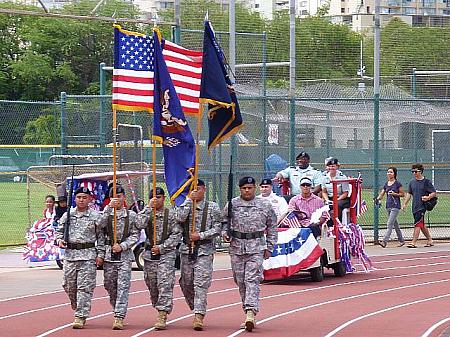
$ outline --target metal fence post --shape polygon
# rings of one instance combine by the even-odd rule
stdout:
[[[289,117],[290,123],[290,137],[289,160],[291,165],[295,165],[295,141],[296,137],[295,132],[295,102],[296,80],[296,60],[295,37],[295,0],[290,0],[289,7],[289,15],[290,21],[289,25],[290,35],[290,42],[289,57],[290,65],[289,69],[290,85],[289,93],[290,99],[290,113]]]
[[[263,170],[264,168],[264,162],[267,157],[267,138],[268,134],[267,121],[267,82],[266,84],[267,78],[267,72],[266,59],[267,57],[266,52],[266,48],[267,36],[265,31],[263,32],[262,59],[263,66],[262,69],[262,83],[263,105],[263,147],[262,156]]]
[[[180,0],[175,0],[174,3],[174,12],[175,26],[173,26],[172,31],[172,39],[175,44],[181,44],[181,15]]]
[[[104,155],[105,143],[105,118],[106,104],[105,100],[103,96],[106,95],[106,87],[105,70],[104,68],[106,63],[102,62],[99,66],[99,83],[100,89],[99,87],[101,97],[100,100],[100,105],[99,128],[99,140],[100,150],[99,148],[100,155]]]
[[[418,160],[418,152],[417,131],[417,122],[413,122],[413,138],[414,156],[414,160],[417,164]],[[417,81],[416,68],[413,68],[412,75],[412,95],[415,99],[417,96],[417,87],[416,89]],[[414,114],[418,113],[417,112],[416,109],[416,105],[414,102]]]
[[[373,171],[374,175],[373,186],[373,194],[374,198],[378,196],[379,176],[379,120],[380,98],[380,56],[381,36],[380,32],[381,28],[380,23],[380,0],[375,0],[374,36],[374,105],[373,146]],[[374,243],[376,244],[379,239],[379,208],[374,206]]]
[[[61,155],[66,155],[67,153],[67,149],[66,130],[67,123],[66,118],[66,106],[67,96],[66,92],[61,92],[60,97],[61,120]],[[63,162],[64,164],[64,159]]]

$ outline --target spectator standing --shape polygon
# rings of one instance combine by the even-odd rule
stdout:
[[[397,219],[401,206],[400,197],[404,197],[404,193],[403,188],[401,182],[397,180],[397,168],[393,167],[389,167],[387,171],[387,179],[388,179],[385,183],[376,200],[377,204],[381,200],[385,194],[387,195],[386,200],[386,210],[388,215],[387,228],[386,234],[380,244],[384,248],[386,247],[387,243],[390,239],[391,234],[393,229],[395,229],[399,243],[398,247],[404,246],[405,242]]]
[[[414,227],[413,238],[410,244],[407,245],[408,248],[417,248],[416,244],[421,231],[427,239],[427,243],[424,247],[430,247],[434,245],[431,235],[428,229],[425,225],[424,217],[426,210],[424,203],[437,196],[435,188],[430,180],[424,177],[423,172],[425,167],[421,164],[413,164],[410,172],[415,176],[410,182],[408,188],[408,192],[406,196],[401,210],[405,210],[412,197],[412,211],[414,219]]]

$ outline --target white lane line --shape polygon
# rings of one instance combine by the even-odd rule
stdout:
[[[0,316],[0,321],[6,319],[24,315],[42,311],[58,308],[58,307],[69,306],[71,302],[67,302],[65,303],[55,304],[55,305],[38,308],[20,312],[3,316]],[[148,293],[148,289],[143,289],[145,290],[134,291],[129,293],[129,295],[134,295],[142,293]],[[93,298],[92,301],[103,300],[107,299],[108,301],[109,299],[109,295],[105,295],[107,296],[97,297]],[[214,279],[211,281],[220,281],[224,280],[233,279],[233,277],[225,277],[221,278]],[[175,287],[179,287],[178,283]]]
[[[450,297],[450,294],[446,294],[444,295],[436,296],[410,302],[382,309],[359,317],[351,320],[343,324],[332,331],[326,335],[325,336],[325,337],[329,337],[333,336],[340,331],[347,327],[356,322],[372,316],[401,308],[412,305],[416,304],[430,301],[443,298]]]
[[[374,291],[361,294],[344,297],[307,306],[298,308],[291,310],[272,316],[270,316],[258,322],[257,324],[260,325],[278,318],[302,311],[318,307],[329,304],[347,301],[348,300],[353,299],[385,293],[400,290],[421,286],[425,285],[441,283],[446,282],[450,282],[450,278],[441,280],[412,284],[405,286],[398,287],[381,290]],[[227,337],[232,337],[240,334],[246,330],[238,330]],[[445,297],[450,296],[450,294],[440,296]]]
[[[441,256],[423,257],[410,258],[404,259],[391,260],[387,260],[372,262],[375,264],[385,263],[400,262],[411,261],[422,260],[426,260],[444,258],[449,258],[450,256],[450,255],[439,255]]]
[[[23,299],[32,297],[43,296],[60,293],[62,293],[65,291],[63,290],[57,290],[53,291],[43,292],[40,293],[25,295],[14,297],[4,299],[0,299],[0,303],[9,301]],[[144,280],[142,279],[144,278],[134,278],[136,279],[132,279],[131,282],[140,281]],[[96,287],[103,287],[103,283],[98,283],[100,284],[96,284]]]
[[[50,291],[33,294],[19,296],[7,298],[5,299],[0,299],[0,303],[15,300],[23,299],[32,297],[43,296],[60,293],[64,292],[64,290],[56,290],[54,291]],[[140,278],[135,278],[130,281],[132,282],[139,281],[143,281],[143,277],[138,277]],[[230,268],[223,268],[221,269],[217,269],[213,271],[219,271],[227,271],[232,269]],[[96,287],[103,287],[103,283],[98,283],[100,284],[96,284]],[[179,271],[178,273],[175,275],[179,275]]]
[[[336,284],[315,288],[311,288],[293,292],[287,294],[293,293],[304,292],[308,291],[325,289],[327,288],[352,284],[359,283],[369,282],[375,280],[377,281],[382,280],[394,278],[414,276],[417,275],[422,275],[446,272],[450,271],[450,269],[445,270],[417,273],[400,275],[377,278],[364,280],[347,282],[343,283]],[[66,325],[58,327],[54,329],[49,331],[48,334],[52,333],[52,332],[60,330],[66,327],[71,326],[71,323]],[[108,314],[103,314],[95,316],[88,318],[88,320],[103,317]],[[274,297],[283,296],[283,292],[281,295],[275,295],[264,297],[262,298],[270,298]],[[173,321],[168,321],[168,323],[177,321],[191,316],[187,316]],[[140,308],[141,306],[136,307],[131,307],[127,310],[132,310],[136,308]],[[393,269],[397,269],[395,268],[388,268],[385,270]],[[144,292],[148,290],[139,291],[139,292]],[[377,269],[381,271],[386,269]],[[210,295],[217,292],[211,292]],[[41,336],[47,336],[46,332],[45,334]],[[419,265],[422,266],[430,266],[428,265]],[[177,298],[173,300],[177,300],[181,298]],[[45,311],[45,308],[41,309]],[[226,279],[225,277],[221,279]],[[237,289],[236,287],[232,289]],[[213,309],[208,309],[209,311]],[[151,305],[147,304],[146,306]],[[417,266],[413,266],[412,268]]]
[[[324,286],[316,288],[311,288],[285,293],[263,297],[261,299],[265,299],[278,297],[287,295],[312,291],[317,290],[326,289],[339,286],[349,285],[383,280],[422,275],[442,273],[449,272],[450,268],[445,270],[435,271],[431,271],[418,273],[389,276],[370,279],[340,283]],[[58,327],[45,333],[40,336],[45,336],[54,332],[65,328],[72,325],[70,323],[63,326]],[[241,302],[209,309],[206,311],[213,311],[235,305],[241,304]],[[168,321],[168,324],[184,319],[192,315],[187,315],[181,317],[174,320]],[[110,313],[106,313],[102,314],[88,318],[88,320],[104,317]],[[137,309],[143,307],[151,305],[147,304],[134,307],[129,307],[128,310]],[[224,291],[219,291],[215,292],[210,292],[207,294],[211,294],[223,292]],[[182,297],[178,298],[175,298],[174,301],[184,298]],[[229,288],[232,289],[238,289],[236,288]],[[274,280],[273,283],[277,283]]]
[[[450,272],[450,268],[446,270],[408,274],[400,275],[383,277],[379,278],[348,282],[330,285],[320,287],[316,288],[311,288],[272,295],[261,297],[260,300],[269,299],[290,295],[295,294],[308,292],[318,290],[341,286],[376,281],[384,280],[394,278],[398,278],[415,276],[429,274],[441,273]],[[207,308],[207,312],[209,312],[227,308],[234,306],[242,305],[242,302],[238,301],[240,302],[231,303],[208,309]],[[192,316],[192,314],[188,314],[166,322],[169,324],[188,318]],[[137,337],[145,334],[154,330],[154,328],[150,328],[140,332],[130,337]]]
[[[433,331],[441,325],[446,323],[446,322],[450,321],[450,317],[448,317],[438,322],[429,328],[421,337],[429,337]]]
[[[43,337],[51,334],[55,332],[63,329],[72,326],[72,323],[69,323],[62,326],[57,327],[51,330],[49,330],[35,337]],[[217,294],[226,292],[239,289],[236,287],[232,287],[234,288],[228,288],[216,291],[210,292],[207,294]],[[87,321],[93,320],[99,318],[107,316],[112,314],[111,312],[108,312],[87,318]],[[152,305],[149,303],[146,304],[139,305],[137,306],[130,307],[129,306],[128,311],[136,309],[147,307]],[[184,300],[184,297],[177,297],[179,298],[174,298],[173,301]],[[190,315],[186,315],[186,317],[192,316],[192,314],[188,314]]]

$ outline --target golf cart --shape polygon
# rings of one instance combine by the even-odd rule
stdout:
[[[271,258],[264,261],[264,280],[284,279],[299,272],[309,272],[311,276],[312,281],[319,282],[323,280],[324,276],[324,268],[333,269],[335,276],[340,277],[345,276],[347,271],[345,263],[341,260],[341,251],[339,235],[338,210],[336,206],[329,211],[334,226],[330,229],[326,222],[322,224],[320,234],[313,232],[310,227],[296,228],[278,228],[278,240]],[[350,204],[352,207],[343,210],[342,224],[355,223],[357,219],[356,210],[357,199],[360,193],[362,179],[350,178],[344,180],[332,181],[333,187],[333,205],[337,205],[337,184],[345,182],[349,184],[354,192],[350,194]],[[329,210],[328,206],[324,206],[315,212],[312,216],[311,223],[317,223],[322,213]],[[295,216],[299,221],[303,220],[307,217],[306,213],[299,211],[294,211],[285,215],[291,217]],[[283,223],[282,219],[279,223]]]

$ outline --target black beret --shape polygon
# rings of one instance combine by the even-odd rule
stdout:
[[[205,186],[205,182],[201,179],[198,179],[197,182],[197,186]]]
[[[326,164],[327,166],[330,165],[339,165],[338,159],[336,158],[332,158],[328,159],[328,160]]]
[[[81,186],[77,188],[74,193],[75,196],[80,193],[82,193],[86,194],[91,195],[91,190],[90,192],[89,188],[82,186]]]
[[[297,155],[296,159],[298,159],[302,157],[307,158],[309,160],[310,158],[309,154],[303,151],[304,152],[301,152]]]
[[[159,195],[163,195],[164,197],[165,193],[164,190],[160,187],[156,187],[156,194],[157,196]],[[149,198],[152,198],[153,196],[153,189],[152,189],[149,194]]]
[[[244,177],[239,180],[239,187],[241,187],[246,184],[251,184],[256,185],[256,180],[252,177],[246,176],[248,177]]]
[[[123,193],[125,196],[125,191],[123,187],[123,186],[118,184],[117,186],[116,184],[116,195],[120,193]],[[109,192],[109,196],[112,197],[113,195],[113,188],[111,188]]]
[[[272,180],[269,178],[266,178],[262,179],[262,180],[260,184],[260,186],[263,185],[272,185]]]

